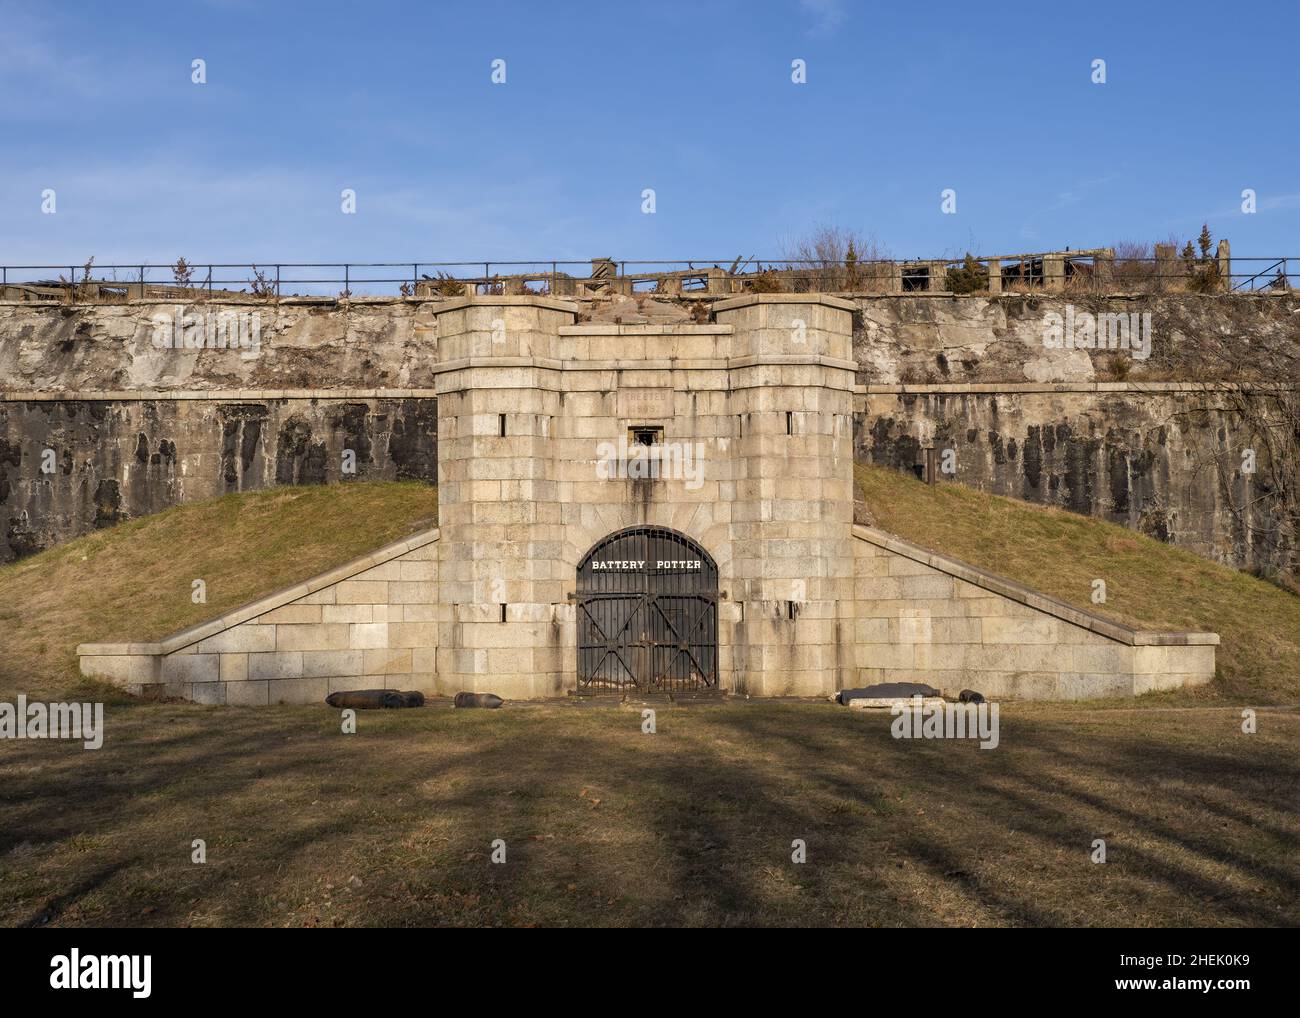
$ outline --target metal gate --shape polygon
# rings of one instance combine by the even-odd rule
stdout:
[[[579,564],[577,586],[578,692],[633,688],[643,692],[682,692],[718,688],[717,622],[718,580],[716,564],[699,546],[683,535],[667,528],[639,527],[617,532],[597,543]]]

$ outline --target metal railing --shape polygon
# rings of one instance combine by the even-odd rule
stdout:
[[[291,296],[449,296],[458,293],[542,293],[576,295],[606,292],[682,296],[758,292],[950,293],[955,292],[1010,292],[1041,290],[1052,292],[1253,292],[1293,288],[1300,257],[1247,257],[1182,259],[1103,257],[1067,253],[973,258],[974,274],[963,258],[859,261],[794,259],[560,260],[453,262],[275,263],[199,263],[187,265],[188,276],[176,274],[174,264],[98,265],[62,265],[0,265],[0,294],[6,299],[40,299],[44,290],[52,300],[68,296],[95,299],[242,294],[267,298]]]

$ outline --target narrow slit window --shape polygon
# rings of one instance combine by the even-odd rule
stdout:
[[[499,437],[506,437],[506,414],[502,413],[499,416]]]

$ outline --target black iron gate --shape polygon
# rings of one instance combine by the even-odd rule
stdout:
[[[579,692],[632,688],[645,692],[682,692],[718,688],[717,620],[718,582],[716,563],[686,536],[666,528],[640,527],[619,531],[597,543],[578,566],[577,596],[578,686]]]

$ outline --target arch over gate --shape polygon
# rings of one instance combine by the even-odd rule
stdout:
[[[700,546],[681,533],[664,527],[644,526],[619,530],[598,542],[579,563],[577,583],[578,692],[633,688],[645,692],[667,691],[680,692],[716,689],[718,685],[718,573],[716,563]]]

